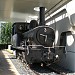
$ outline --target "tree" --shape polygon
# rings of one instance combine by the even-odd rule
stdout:
[[[1,26],[1,43],[4,44],[11,44],[11,39],[12,27],[12,23],[10,22],[6,22],[8,23],[2,23]]]

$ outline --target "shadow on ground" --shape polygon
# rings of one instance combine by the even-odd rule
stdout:
[[[0,75],[17,75],[14,73],[15,72],[11,70],[11,67],[7,60],[7,59],[11,59],[9,58],[5,58],[5,56],[1,50],[0,52]]]

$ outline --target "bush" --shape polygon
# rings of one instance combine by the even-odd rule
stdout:
[[[11,44],[11,39],[12,27],[12,23],[10,22],[6,22],[8,23],[1,23],[1,44]]]

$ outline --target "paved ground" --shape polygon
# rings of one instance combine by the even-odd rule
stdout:
[[[14,57],[16,56],[10,53],[5,50],[1,51],[0,52],[0,75],[36,75],[32,72],[34,71],[31,71],[27,66],[26,68],[24,64],[23,66],[23,63],[19,60]]]
[[[22,62],[20,61],[16,59],[15,59],[14,55],[7,52],[8,51],[2,50],[4,51],[0,51],[0,75],[37,75],[35,74],[34,74],[32,70],[31,71],[28,67],[24,67],[26,66],[22,64],[24,63],[20,63]],[[58,74],[51,72],[52,73],[48,72],[50,73],[40,73],[40,75],[58,75]],[[75,75],[75,73],[67,73],[69,74],[65,74],[68,75]],[[43,71],[41,68],[40,71],[42,70]],[[64,75],[64,74],[63,73],[63,75]]]
[[[8,53],[9,52],[4,51],[0,51],[0,75],[20,75],[13,64],[8,56],[7,52]],[[11,53],[11,55],[12,55],[12,54]]]

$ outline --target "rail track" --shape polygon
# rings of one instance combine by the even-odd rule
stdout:
[[[26,65],[28,66],[25,65],[27,68],[33,72],[33,75],[66,75],[68,71],[64,70],[61,68],[54,64],[49,66],[42,66],[39,64],[33,64],[31,65]]]
[[[69,72],[65,70],[57,65],[55,64],[52,64],[52,65],[44,65],[43,64],[41,65],[41,64],[31,64],[31,65],[29,65],[22,60],[21,58],[18,58],[17,60],[18,60],[18,63],[24,64],[21,67],[24,67],[25,68],[25,72],[23,73],[23,75],[26,75],[27,74],[27,75],[69,75],[67,74]],[[14,59],[11,59],[15,63],[13,60],[14,60]],[[15,59],[16,60],[16,59]],[[20,66],[20,65],[19,66]],[[25,74],[24,74],[25,73]],[[72,75],[73,75],[73,74]]]

